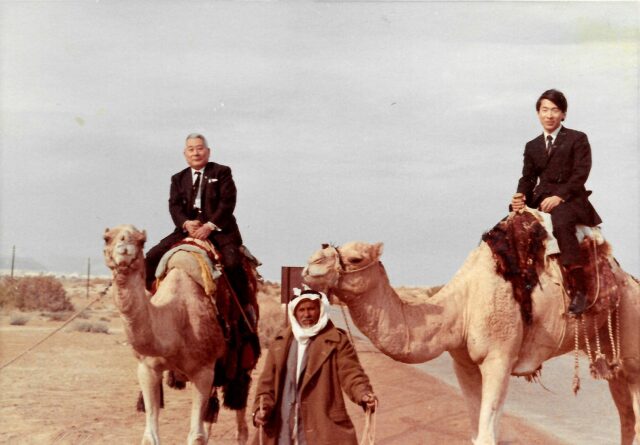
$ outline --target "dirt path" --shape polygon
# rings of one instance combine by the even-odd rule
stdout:
[[[111,321],[111,334],[86,333],[64,330],[10,366],[0,371],[0,444],[139,444],[144,426],[143,414],[135,412],[135,403],[138,392],[135,360],[116,319]],[[440,381],[409,366],[399,364],[361,344],[359,349],[362,362],[370,376],[381,403],[377,417],[376,444],[444,444],[453,445],[470,443],[471,433],[463,400],[453,389]],[[190,392],[167,389],[165,393],[166,408],[161,412],[160,433],[164,444],[185,444],[189,423]],[[57,326],[59,322],[31,321],[25,326],[8,326],[7,317],[0,319],[0,362],[5,362],[33,344]],[[502,424],[501,445],[533,444],[562,445],[566,443],[550,436],[516,418],[504,417]],[[234,414],[224,409],[212,430],[211,444],[235,444]],[[349,408],[358,432],[362,431],[364,417],[359,407],[350,404]]]

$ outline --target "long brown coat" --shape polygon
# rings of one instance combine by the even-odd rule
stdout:
[[[311,342],[308,347],[308,361],[301,385],[301,409],[307,445],[344,445],[357,444],[355,430],[346,410],[342,390],[355,403],[359,403],[364,395],[373,391],[369,380],[360,364],[354,348],[344,332],[338,329],[330,322]],[[289,347],[294,338],[290,327],[281,331],[275,338],[269,350],[263,370],[258,383],[253,413],[259,409],[259,400],[262,395],[264,408],[270,414],[269,421],[265,427],[263,439],[265,445],[276,445],[281,422],[279,415],[280,403],[286,369],[286,364]],[[258,444],[258,430],[252,443]]]

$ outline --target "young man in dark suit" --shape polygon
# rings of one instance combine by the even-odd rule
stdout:
[[[230,167],[209,161],[210,151],[205,137],[200,134],[189,134],[186,139],[184,155],[189,167],[172,176],[169,201],[169,211],[176,227],[174,231],[149,250],[146,256],[146,286],[150,290],[155,278],[155,272],[161,258],[174,244],[188,236],[202,240],[209,239],[221,253],[224,270],[234,290],[243,306],[249,301],[247,279],[242,266],[240,248],[242,239],[233,213],[236,205],[236,188]]]
[[[592,193],[584,188],[592,165],[591,150],[586,134],[565,127],[561,124],[565,120],[568,105],[565,96],[559,91],[553,89],[544,92],[537,101],[536,106],[538,117],[543,128],[543,134],[528,142],[525,147],[522,175],[518,183],[517,192],[511,200],[512,210],[516,211],[528,206],[550,213],[553,225],[553,233],[558,241],[561,263],[568,271],[573,289],[573,293],[569,311],[577,316],[586,309],[586,285],[575,226],[579,224],[594,226],[603,222],[587,198]]]

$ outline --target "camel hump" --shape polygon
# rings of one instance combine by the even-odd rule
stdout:
[[[550,215],[530,209],[524,212],[511,214],[483,235],[482,239],[490,248],[496,264],[496,272],[511,283],[515,299],[520,304],[523,320],[529,325],[532,321],[532,293],[539,282],[539,274],[550,264],[544,260],[546,256],[559,253],[558,250],[549,250],[549,244],[558,245],[552,234]],[[609,283],[615,281],[611,269],[611,250],[597,227],[577,226],[577,235],[580,242],[582,262],[588,282],[588,293],[590,297],[597,294],[603,295],[602,286],[593,286],[599,281]],[[600,306],[607,307],[615,301],[613,293],[610,297],[602,298],[593,310],[597,312],[601,310]],[[563,280],[566,286],[568,280]]]
[[[523,212],[512,214],[495,225],[491,230],[483,234],[482,239],[491,249],[496,265],[496,272],[512,284],[515,299],[519,303],[523,320],[529,325],[532,321],[532,304],[531,295],[539,280],[539,272],[544,266],[545,246],[548,235],[537,215],[532,212]]]

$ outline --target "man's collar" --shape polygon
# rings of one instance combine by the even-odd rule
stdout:
[[[561,124],[559,127],[555,129],[552,133],[547,133],[546,130],[543,130],[543,133],[545,140],[548,135],[551,135],[554,141],[555,141],[559,133],[563,127]]]

